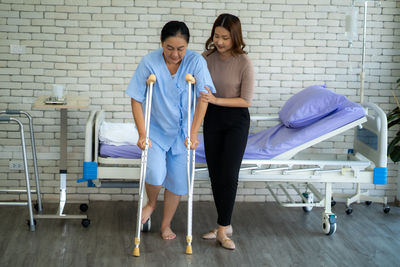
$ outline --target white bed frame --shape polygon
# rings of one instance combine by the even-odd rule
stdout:
[[[387,168],[387,123],[385,114],[376,104],[365,104],[366,116],[326,134],[268,160],[243,160],[239,178],[240,181],[259,181],[268,182],[267,188],[275,200],[282,205],[288,207],[302,207],[305,211],[309,211],[314,207],[325,207],[322,216],[322,227],[325,234],[332,235],[336,230],[336,215],[331,211],[332,197],[345,198],[347,207],[346,213],[350,214],[352,210],[350,206],[353,202],[367,201],[367,203],[376,202],[384,204],[384,213],[389,212],[386,197],[374,197],[368,196],[368,191],[361,192],[361,184],[386,184]],[[106,158],[99,156],[99,128],[105,117],[104,111],[92,111],[86,125],[85,152],[85,162],[94,163],[97,170],[97,176],[93,174],[89,177],[84,177],[79,181],[88,181],[88,186],[107,187],[114,186],[121,187],[133,182],[138,183],[140,172],[140,159],[112,158]],[[354,144],[352,152],[346,155],[314,154],[299,153],[310,147],[355,127]],[[332,192],[332,183],[342,184],[347,183],[355,184],[357,188],[355,194],[337,194]],[[375,142],[372,146],[359,139],[359,131],[366,131],[375,135],[371,140]],[[207,168],[196,168],[196,181],[209,180]],[[282,201],[274,189],[270,187],[270,183],[276,183],[277,187],[286,197],[286,201]],[[276,118],[254,116],[251,120],[279,120]],[[325,191],[324,195],[313,185],[317,183],[324,184]],[[295,200],[288,190],[295,190],[299,197]],[[303,185],[306,189],[303,193],[297,185]]]

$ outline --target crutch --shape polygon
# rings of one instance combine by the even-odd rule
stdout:
[[[37,211],[42,214],[42,206],[40,189],[39,178],[37,163],[36,150],[35,140],[33,126],[33,120],[32,116],[28,113],[24,111],[16,110],[10,110],[8,109],[4,111],[0,111],[0,114],[16,115],[20,115],[21,114],[26,116],[29,120],[29,126],[31,141],[31,145],[33,161],[35,177],[36,186],[37,202]]]
[[[190,74],[186,74],[185,78],[188,84],[188,108],[187,139],[187,175],[188,197],[188,226],[186,240],[187,241],[186,254],[192,254],[192,212],[193,190],[194,179],[195,163],[195,150],[190,150],[191,142],[190,138],[191,126],[191,107],[192,103],[191,102],[192,84],[195,84],[195,78]],[[196,94],[194,89],[193,96],[193,110],[196,106]]]
[[[140,255],[139,247],[140,243],[141,222],[144,188],[146,176],[147,160],[149,144],[149,136],[150,120],[152,97],[153,86],[156,80],[156,76],[152,73],[148,78],[146,83],[147,87],[145,109],[145,148],[142,152],[141,159],[141,170],[140,175],[139,196],[139,200],[137,212],[137,216],[136,233],[134,241],[135,246],[133,252],[133,256],[139,257]]]
[[[22,154],[24,163],[24,167],[26,183],[27,202],[9,202],[7,203],[1,202],[0,205],[18,206],[23,205],[23,206],[27,205],[28,206],[29,214],[30,222],[29,220],[30,231],[34,232],[35,231],[35,227],[32,206],[31,193],[30,186],[30,182],[28,168],[28,164],[26,152],[26,148],[25,141],[23,125],[19,120],[12,117],[0,117],[0,122],[13,122],[17,124],[18,124],[20,133],[22,150]],[[9,190],[10,193],[13,190]]]

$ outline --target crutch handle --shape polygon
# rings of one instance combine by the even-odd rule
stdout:
[[[186,74],[185,79],[186,81],[192,83],[190,84],[195,84],[195,82],[196,82],[194,77],[190,74]]]
[[[156,76],[153,74],[149,75],[149,76],[146,83],[148,84],[146,85],[152,84],[150,83],[155,83],[156,79]]]

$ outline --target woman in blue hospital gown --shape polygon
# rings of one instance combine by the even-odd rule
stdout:
[[[188,86],[185,77],[188,73],[193,75],[196,80],[195,87],[196,96],[200,98],[200,92],[207,92],[207,88],[215,92],[214,86],[205,61],[201,55],[193,51],[187,49],[190,36],[189,31],[184,22],[171,21],[164,25],[161,34],[161,48],[150,53],[143,57],[134,74],[126,91],[131,98],[132,111],[139,136],[137,145],[143,150],[145,145],[144,103],[146,95],[146,81],[150,74],[154,74],[157,78],[153,88],[149,134],[150,138],[150,147],[148,153],[146,181],[145,187],[148,198],[148,202],[142,211],[141,224],[145,223],[150,217],[156,206],[157,198],[161,188],[165,186],[163,216],[161,224],[161,238],[166,239],[174,239],[176,235],[171,228],[171,223],[181,197],[187,193],[186,159],[187,117]],[[190,136],[191,140],[191,149],[195,149],[199,143],[197,134],[203,120],[208,104],[198,100],[193,116]]]

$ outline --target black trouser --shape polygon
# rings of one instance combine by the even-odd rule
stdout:
[[[222,226],[230,225],[232,213],[236,196],[240,166],[246,146],[250,123],[250,116],[247,108],[235,108],[225,107],[209,104],[204,121],[204,138],[205,152],[214,199],[218,215],[217,223]]]

